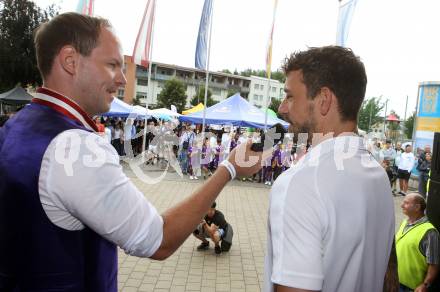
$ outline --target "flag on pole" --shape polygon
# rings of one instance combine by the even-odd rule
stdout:
[[[271,28],[270,33],[267,50],[266,61],[266,70],[267,78],[270,79],[271,75],[271,70],[272,52],[273,36],[275,21],[276,12],[278,0],[274,0],[274,4],[273,15],[272,24]]]
[[[78,1],[77,10],[75,10],[79,13],[86,15],[93,16],[94,4],[94,0],[80,0]]]
[[[150,59],[149,61],[150,55],[151,46],[152,38],[151,40],[155,9],[155,0],[148,0],[147,3],[142,20],[138,33],[135,44],[132,56],[133,62],[136,64],[146,67],[149,65]]]
[[[345,46],[347,38],[348,38],[349,30],[352,19],[356,5],[358,1],[359,0],[339,0],[340,3],[338,20],[337,29],[336,44],[340,46]]]
[[[199,27],[199,31],[197,39],[196,51],[195,56],[195,66],[196,68],[205,70],[207,62],[208,41],[208,37],[209,27],[211,22],[212,10],[212,0],[205,0]]]

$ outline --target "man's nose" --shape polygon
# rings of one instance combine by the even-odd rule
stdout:
[[[286,98],[284,98],[280,104],[278,108],[278,112],[279,114],[283,114],[287,113],[287,105]]]
[[[119,86],[125,86],[126,82],[126,78],[124,74],[121,69],[121,71],[117,74],[117,75],[115,79],[116,84]]]

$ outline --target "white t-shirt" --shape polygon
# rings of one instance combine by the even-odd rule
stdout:
[[[304,289],[334,292],[335,291],[381,291],[394,235],[394,208],[389,181],[384,170],[365,148],[362,138],[351,136],[344,136],[324,141],[313,148],[295,165],[278,177],[271,190],[268,229],[268,244],[265,263],[265,292],[273,291],[273,284]]]
[[[124,133],[119,129],[115,129],[114,132],[114,139],[120,139],[122,134]]]
[[[406,153],[408,152],[405,152],[401,154],[399,162],[398,169],[405,170],[409,172],[411,172],[414,166],[415,162],[415,157],[413,153],[412,152]]]
[[[229,133],[223,133],[222,136],[222,145],[224,149],[224,153],[227,155],[229,153],[230,147],[231,138]]]
[[[107,127],[105,127],[104,135],[104,139],[105,138],[107,142],[111,144],[112,136],[111,129]]]
[[[41,165],[39,180],[39,190],[40,198],[43,208],[51,222],[60,227],[67,230],[80,230],[87,226],[103,237],[121,247],[127,254],[143,257],[149,257],[155,253],[161,244],[163,236],[163,220],[156,210],[124,174],[120,165],[118,155],[113,147],[103,138],[95,134],[82,130],[75,129],[63,132],[53,139],[46,150]]]

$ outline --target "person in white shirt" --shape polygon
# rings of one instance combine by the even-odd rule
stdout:
[[[398,176],[399,180],[400,190],[399,194],[403,195],[407,195],[406,194],[408,190],[408,182],[411,175],[411,172],[415,164],[416,160],[414,155],[412,152],[412,146],[408,144],[405,148],[405,152],[401,154],[399,163],[398,168]]]
[[[30,124],[35,125],[48,120],[57,122],[33,131],[37,138],[31,142],[39,147],[29,147],[28,134],[14,135],[22,129],[20,116],[26,117],[26,112],[8,123],[8,127],[0,127],[0,173],[7,173],[11,168],[11,162],[19,165],[23,170],[20,176],[0,176],[0,207],[0,238],[0,289],[10,287],[14,291],[57,291],[65,289],[77,291],[117,292],[117,245],[130,255],[164,260],[175,252],[193,231],[226,184],[237,175],[250,175],[259,169],[262,154],[251,151],[251,143],[240,145],[206,182],[194,192],[161,214],[155,208],[124,173],[115,150],[106,140],[97,135],[97,128],[91,117],[108,112],[118,88],[123,87],[126,81],[123,71],[123,58],[121,46],[109,22],[105,19],[73,13],[62,13],[38,27],[35,37],[38,65],[44,83],[31,105],[26,109]],[[11,143],[22,148],[31,159],[12,159],[21,149],[4,149]],[[5,206],[17,211],[5,216]],[[4,261],[6,252],[13,256]]]
[[[229,155],[230,149],[231,135],[230,131],[231,130],[227,131],[222,134],[222,139],[221,137],[222,142],[222,146],[224,150],[224,155],[223,159],[227,159],[225,158]]]
[[[296,53],[287,58],[283,68],[286,75],[285,91],[286,95],[278,111],[289,124],[292,133],[308,135],[313,144],[307,154],[275,181],[270,194],[267,249],[265,264],[264,291],[288,291],[361,292],[382,291],[393,241],[394,227],[394,207],[387,175],[383,169],[367,150],[363,139],[356,135],[358,112],[365,95],[367,79],[364,66],[350,49],[334,46],[327,46]]]
[[[106,121],[105,126],[104,133],[104,137],[106,141],[110,144],[111,144],[112,136],[112,131],[110,127],[111,127],[109,121]]]

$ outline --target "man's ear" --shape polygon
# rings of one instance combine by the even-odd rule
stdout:
[[[328,88],[327,87],[323,87],[320,92],[319,94],[319,98],[318,103],[319,101],[318,107],[322,116],[326,116],[330,110],[332,105],[335,106],[336,104],[336,98],[332,91]]]
[[[74,47],[70,45],[66,45],[60,49],[57,59],[62,69],[66,72],[71,75],[75,75],[78,68],[79,54]]]

